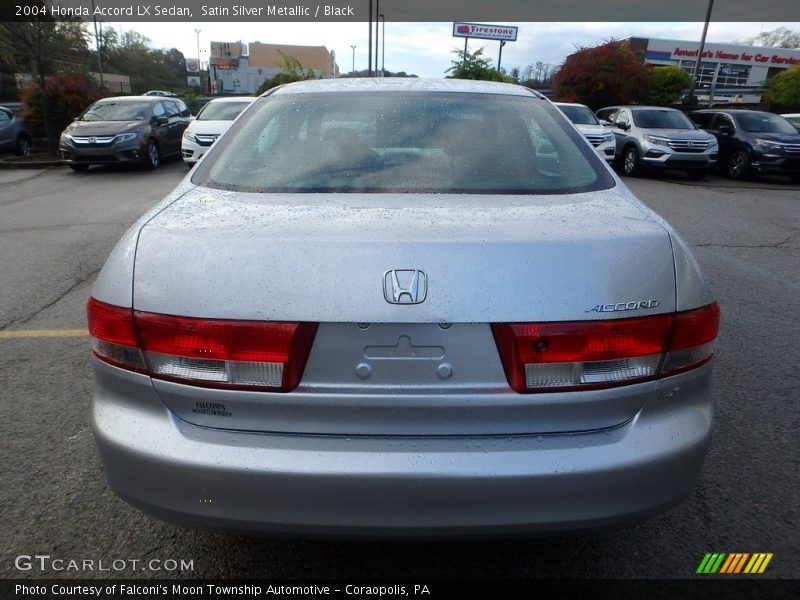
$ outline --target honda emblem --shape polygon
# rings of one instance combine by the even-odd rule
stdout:
[[[384,275],[384,296],[387,302],[394,304],[419,304],[425,300],[427,292],[427,275],[422,271],[414,269],[408,269],[406,270],[393,270],[387,271]]]

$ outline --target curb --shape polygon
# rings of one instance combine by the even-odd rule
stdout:
[[[66,165],[59,159],[51,159],[53,160],[35,161],[24,161],[4,160],[0,160],[0,169],[40,169]]]

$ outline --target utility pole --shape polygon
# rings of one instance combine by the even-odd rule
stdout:
[[[692,81],[692,87],[689,94],[689,100],[693,105],[695,96],[695,91],[698,81],[700,75],[701,63],[703,55],[707,31],[709,24],[713,7],[714,0],[709,0],[706,16],[703,29],[698,53],[694,69]]]
[[[351,73],[355,73],[355,49],[358,47],[355,45],[351,45],[352,53],[352,64]]]
[[[501,67],[502,51],[503,47],[506,43],[506,41],[501,39],[500,43],[498,60],[497,67],[497,71],[499,72]]]
[[[379,39],[379,10],[380,0],[376,0],[375,17],[375,38],[376,42],[375,47],[375,71],[377,76],[378,68],[378,61]]]
[[[96,16],[94,15],[95,11],[95,2],[92,0],[92,7],[96,48],[98,60],[99,78],[100,88],[105,87],[104,83],[103,68],[101,44],[101,37],[98,33],[98,24]],[[102,27],[100,24],[100,34],[102,34]]]
[[[369,4],[368,19],[368,72],[367,77],[373,77],[372,68],[372,18],[373,0],[368,0]]]
[[[382,22],[382,40],[381,63],[381,73],[382,77],[385,77],[385,15],[380,13],[379,17]]]

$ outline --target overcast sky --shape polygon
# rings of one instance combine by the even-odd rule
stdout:
[[[337,62],[342,73],[352,69],[352,45],[356,45],[355,56],[355,70],[367,69],[367,23],[108,23],[118,30],[135,30],[149,38],[155,48],[178,48],[188,58],[197,55],[197,40],[194,28],[200,29],[201,60],[207,63],[209,41],[231,42],[235,41],[324,46],[336,52]],[[700,41],[703,23],[498,23],[519,26],[518,40],[503,47],[502,66],[509,70],[515,67],[522,69],[528,64],[538,62],[558,64],[578,46],[599,44],[611,38],[621,39],[633,36]],[[386,27],[385,66],[387,70],[414,73],[422,77],[442,77],[455,56],[451,51],[464,46],[463,38],[452,38],[452,23],[395,23],[388,21]],[[729,42],[783,26],[800,31],[800,23],[712,23],[707,34],[707,42]],[[497,64],[498,42],[470,39],[470,51],[484,45],[493,65]]]

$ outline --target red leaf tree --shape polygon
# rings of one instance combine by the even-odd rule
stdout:
[[[649,75],[649,71],[640,55],[631,50],[629,45],[626,41],[612,40],[604,44],[592,47],[582,47],[576,52],[568,56],[553,80],[553,87],[558,99],[567,102],[580,102],[594,109],[609,105],[633,103],[642,99],[646,92]]]

